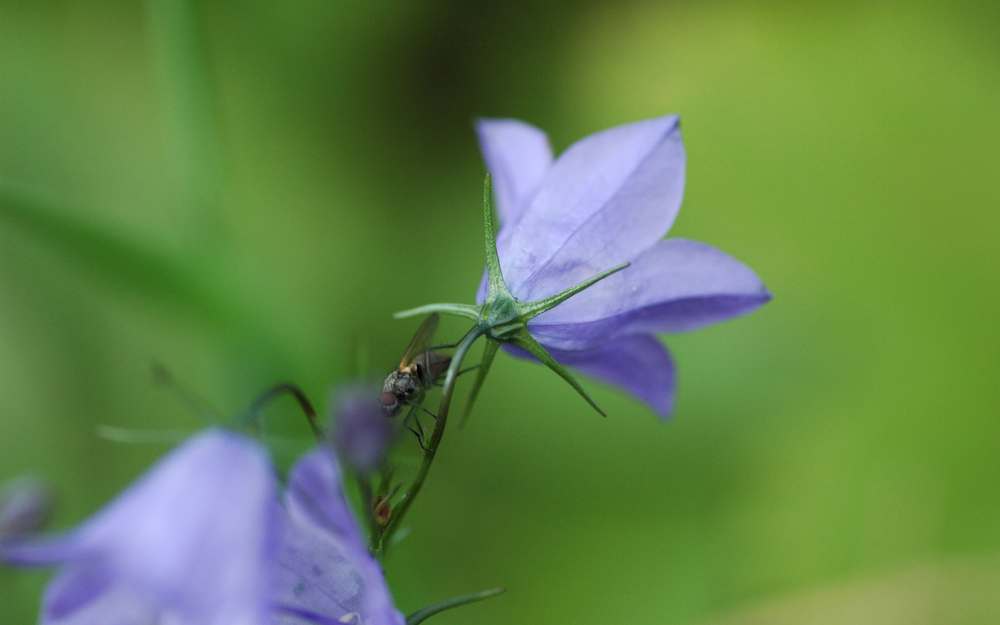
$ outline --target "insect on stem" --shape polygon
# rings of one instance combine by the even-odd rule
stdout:
[[[382,555],[409,508],[420,491],[432,464],[444,432],[457,377],[464,359],[473,343],[487,332],[489,326],[478,324],[471,329],[462,339],[458,345],[446,372],[434,429],[423,453],[423,459],[412,484],[400,500],[374,551]]]

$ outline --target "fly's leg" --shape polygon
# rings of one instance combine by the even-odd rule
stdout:
[[[421,405],[407,400],[407,403],[412,406],[412,409],[418,409],[424,412],[429,415],[436,420],[437,419],[436,415]]]
[[[415,404],[411,404],[411,407],[403,421],[403,426],[416,436],[419,445],[423,451],[427,451],[423,441],[423,435],[412,427],[408,423],[412,416],[417,423],[417,426],[421,429],[423,429],[415,415],[416,409],[418,406]]]
[[[456,377],[460,376],[463,374],[479,368],[481,364],[478,364],[468,367],[457,372]],[[438,387],[443,387],[443,382],[435,381],[433,384]]]
[[[478,369],[481,365],[482,364],[477,364],[463,369],[459,371],[455,376],[459,376],[465,373]]]
[[[455,343],[451,344],[445,344],[428,347],[426,351],[431,351],[456,348],[459,343]]]
[[[451,349],[457,347],[468,335],[472,330],[470,329],[459,341],[451,344],[446,344],[434,346],[427,349],[427,351],[437,350],[444,349]]]

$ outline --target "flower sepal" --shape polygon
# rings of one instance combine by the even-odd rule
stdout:
[[[436,303],[402,311],[393,314],[393,318],[398,319],[427,315],[435,313],[448,314],[478,321],[480,312],[480,307],[468,304],[446,303]]]

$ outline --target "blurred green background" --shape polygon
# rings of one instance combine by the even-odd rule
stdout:
[[[10,0],[0,5],[0,479],[31,471],[51,479],[60,495],[56,527],[68,527],[98,508],[168,448],[109,442],[94,436],[98,425],[169,429],[197,427],[185,404],[150,382],[149,364],[156,360],[222,411],[235,413],[273,382],[293,379],[322,405],[332,385],[362,369],[381,376],[393,368],[417,323],[390,319],[393,311],[434,301],[471,301],[482,269],[481,164],[471,126],[477,116],[517,117],[547,130],[557,151],[591,132],[642,118],[680,112],[689,159],[686,200],[672,234],[715,244],[755,268],[776,298],[754,315],[689,335],[666,337],[681,371],[677,416],[666,426],[635,402],[593,382],[587,384],[611,416],[601,420],[557,377],[530,363],[499,357],[468,429],[450,428],[425,491],[409,519],[414,531],[386,563],[394,597],[404,613],[450,596],[505,584],[508,595],[437,617],[439,625],[466,623],[998,623],[1000,613],[1000,5],[993,2],[589,2],[232,1],[64,2]],[[0,622],[33,623],[45,574],[0,570]],[[294,406],[282,401],[268,412],[272,425],[287,435],[308,434]],[[443,326],[442,337],[465,330],[458,322]]]

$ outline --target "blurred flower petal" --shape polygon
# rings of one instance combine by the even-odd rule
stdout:
[[[184,624],[215,623],[267,624],[268,564],[277,546],[278,505],[270,462],[261,447],[237,435],[212,429],[179,446],[100,512],[62,538],[23,542],[5,547],[1,555],[10,562],[26,564],[62,564],[62,571],[48,588],[43,603],[42,623],[54,625],[128,625],[151,622]]]
[[[380,567],[370,554],[345,500],[340,482],[340,474],[335,458],[327,449],[317,449],[305,456],[292,470],[285,498],[287,519],[285,537],[279,558],[279,580],[274,605],[281,614],[324,622],[328,619],[335,621],[355,613],[364,625],[402,625],[406,619],[394,607]]]

